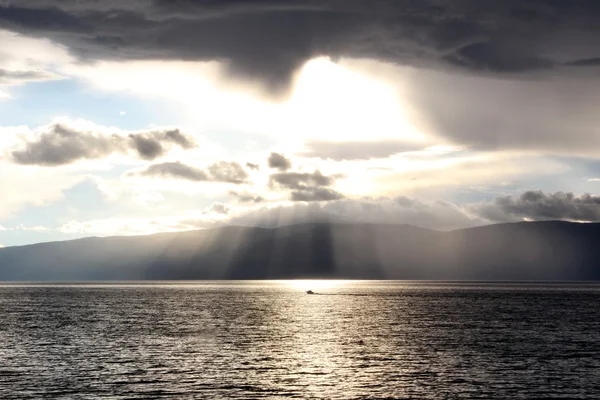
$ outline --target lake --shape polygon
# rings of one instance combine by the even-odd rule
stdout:
[[[328,399],[371,398],[600,398],[600,284],[414,282],[398,281],[213,281],[181,283],[166,282],[103,284],[10,284],[0,285],[0,399],[201,398],[324,398]],[[305,294],[310,288],[316,295]]]

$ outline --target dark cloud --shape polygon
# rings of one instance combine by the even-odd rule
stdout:
[[[11,155],[14,161],[19,164],[32,165],[56,166],[68,164],[84,159],[96,159],[103,158],[114,152],[123,152],[125,148],[124,138],[114,135],[103,135],[92,132],[78,131],[62,124],[53,124],[48,132],[42,134],[35,141],[25,142],[25,149],[13,151]]]
[[[253,170],[259,170],[260,168],[258,164],[254,164],[254,163],[247,162],[246,165],[247,168]]]
[[[270,168],[273,168],[278,169],[281,171],[285,171],[291,168],[291,161],[285,157],[281,154],[273,152],[269,154],[268,160],[268,164]]]
[[[162,131],[155,131],[140,133],[130,134],[129,137],[133,143],[133,147],[137,152],[140,158],[148,160],[152,160],[164,154],[168,149],[164,147],[165,142],[175,144],[184,149],[189,149],[195,146],[193,142],[185,136],[177,129]]]
[[[114,153],[126,153],[131,150],[140,158],[148,160],[154,159],[166,153],[174,145],[187,149],[193,147],[193,142],[185,137],[179,130],[157,130],[133,133],[126,137],[115,134],[108,134],[78,129],[61,123],[57,123],[52,125],[34,140],[26,141],[23,149],[15,150],[11,152],[12,159],[18,164],[33,165],[56,166],[68,164],[85,159],[98,159],[106,157]]]
[[[277,186],[292,190],[291,197],[291,201],[327,201],[340,199],[344,197],[342,194],[333,190],[328,187],[335,183],[338,176],[325,176],[318,170],[312,173],[286,172],[277,173],[270,176],[270,182],[271,186]]]
[[[341,142],[317,141],[310,141],[305,144],[307,151],[300,153],[301,156],[310,157],[316,157],[324,159],[332,159],[337,161],[348,160],[363,160],[377,158],[385,158],[398,153],[422,150],[422,146],[396,140],[382,140],[378,141],[363,141]]]
[[[510,74],[553,68],[563,65],[588,67],[595,64],[600,55],[597,43],[600,38],[600,3],[595,0],[556,1],[552,0],[463,0],[459,1],[419,0],[375,1],[371,0],[291,1],[175,1],[145,0],[113,2],[47,0],[31,1],[4,0],[0,5],[0,23],[3,27],[31,35],[46,36],[69,47],[73,53],[85,59],[148,59],[217,60],[225,62],[230,74],[244,78],[259,80],[273,93],[284,91],[296,69],[309,58],[319,56],[369,58],[402,64],[499,74]]]
[[[247,177],[247,173],[243,169],[238,163],[221,161],[213,164],[204,169],[194,167],[178,162],[168,162],[152,165],[139,172],[133,174],[146,177],[156,177],[178,179],[193,181],[206,181],[232,183],[237,184],[244,183]]]
[[[313,173],[287,172],[272,174],[270,178],[271,183],[275,183],[285,188],[297,190],[302,190],[315,187],[331,186],[335,181],[335,177],[324,175],[318,170]]]
[[[209,180],[208,174],[203,170],[189,166],[179,162],[165,162],[167,163],[155,164],[150,166],[138,174],[142,176],[170,178],[194,181],[205,181]]]
[[[508,222],[526,219],[533,220],[568,220],[594,222],[600,221],[600,197],[589,194],[584,194],[576,197],[573,193],[558,192],[554,193],[545,193],[541,191],[528,191],[518,196],[499,196],[492,202],[472,206],[471,210],[475,212],[482,217],[491,221],[502,222]]]
[[[150,138],[146,137],[142,135],[130,135],[131,140],[132,139],[135,149],[142,159],[151,160],[156,158],[163,154],[163,149],[160,143]]]

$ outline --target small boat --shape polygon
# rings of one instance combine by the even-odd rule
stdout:
[[[306,290],[306,294],[315,294],[312,290],[308,290],[307,292]]]

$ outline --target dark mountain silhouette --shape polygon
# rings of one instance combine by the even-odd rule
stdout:
[[[0,280],[16,281],[65,280],[144,280],[330,278],[389,279],[494,280],[600,280],[600,224],[584,224],[553,221],[502,224],[444,232],[424,229],[408,225],[341,224],[321,223],[293,225],[271,229],[252,227],[226,227],[206,230],[127,237],[89,238],[0,249]]]

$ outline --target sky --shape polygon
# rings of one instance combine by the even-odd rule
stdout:
[[[557,219],[584,222],[600,221],[600,79],[600,2],[593,0],[486,0],[356,1],[136,0],[126,1],[44,0],[0,0],[0,247],[91,236],[132,235],[200,229],[227,225],[272,226],[317,221],[411,224],[432,229],[449,230],[495,223]]]

